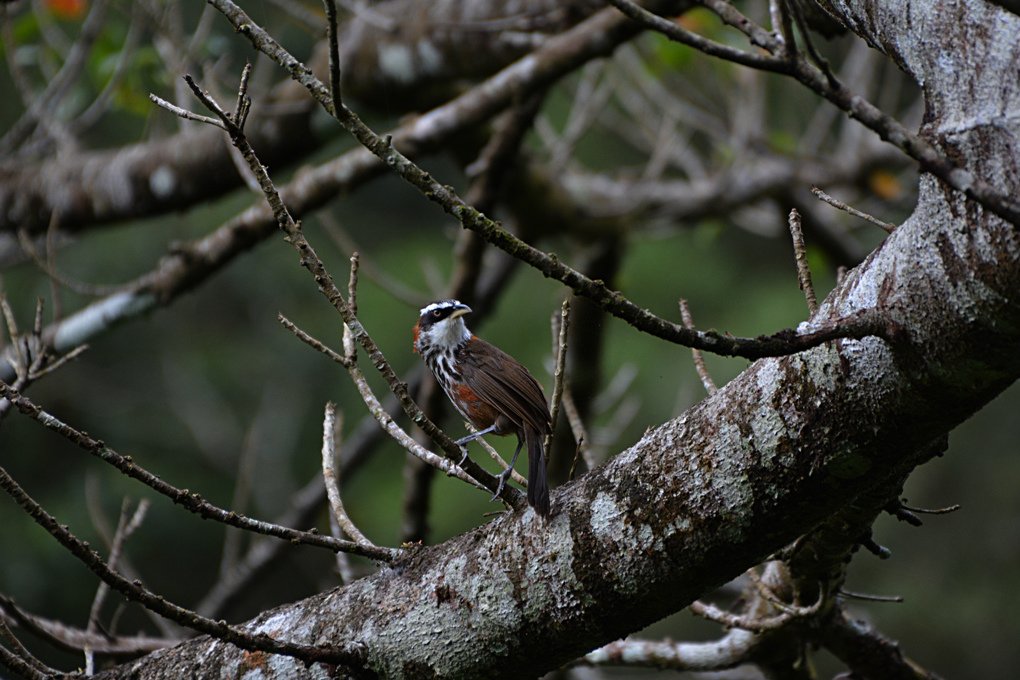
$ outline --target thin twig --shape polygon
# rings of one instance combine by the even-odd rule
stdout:
[[[358,579],[350,557],[347,553],[337,552],[335,558],[337,573],[340,581],[339,585],[349,584]],[[331,534],[336,538],[343,538],[344,534],[333,512],[329,513],[329,522]]]
[[[909,506],[904,503],[900,506],[912,512],[923,514],[939,515],[952,513],[960,510],[961,506],[960,504],[955,504],[941,508],[921,508]]]
[[[333,102],[327,88],[315,77],[309,68],[296,59],[231,0],[209,0],[258,49],[285,68],[346,129],[365,147],[459,221],[466,228],[481,234],[488,242],[543,273],[568,285],[578,294],[593,300],[603,309],[643,331],[668,341],[724,355],[758,358],[796,353],[838,338],[860,339],[874,335],[892,340],[904,332],[871,309],[805,333],[789,330],[756,338],[739,338],[713,331],[694,331],[661,318],[637,305],[601,281],[593,280],[548,254],[529,245],[462,200],[452,188],[439,182],[394,147],[391,138],[377,135],[352,111],[341,102]],[[196,89],[196,95],[219,116],[218,106]],[[282,229],[286,224],[281,219],[278,199],[269,198]],[[268,187],[259,179],[268,198],[276,192],[270,183]],[[232,131],[232,142],[242,143]],[[443,441],[444,450],[453,455]]]
[[[812,186],[811,191],[817,198],[853,216],[858,217],[878,226],[888,233],[892,233],[896,229],[896,225],[879,219],[869,214],[852,207],[828,194],[820,188],[816,186]]]
[[[25,335],[20,332],[13,312],[4,294],[0,292],[0,313],[6,326],[9,340],[8,361],[14,373],[15,379],[11,387],[16,391],[23,390],[34,381],[56,370],[82,353],[87,347],[82,345],[53,361],[53,356],[42,335],[42,324],[43,302],[42,298],[37,299],[32,333]],[[10,400],[0,397],[0,421],[10,412],[12,404]],[[2,336],[0,334],[0,348],[4,347]]]
[[[608,0],[611,4],[631,19],[666,36],[672,40],[687,45],[707,54],[740,64],[763,70],[774,71],[783,71],[786,67],[785,60],[772,55],[766,55],[748,52],[712,41],[684,28],[677,23],[670,21],[651,12],[628,0]]]
[[[341,541],[312,532],[301,531],[244,516],[233,511],[227,511],[206,501],[197,493],[175,487],[138,465],[133,460],[118,453],[103,443],[63,422],[47,412],[0,380],[0,396],[9,400],[24,414],[32,418],[48,429],[59,434],[82,449],[115,467],[127,476],[141,482],[190,511],[206,519],[211,519],[246,530],[290,541],[335,550],[342,550],[384,561],[393,561],[400,553],[384,548],[371,549],[349,541]]]
[[[328,63],[329,73],[330,95],[333,101],[338,104],[342,101],[341,92],[341,82],[339,48],[337,35],[338,31],[336,6],[334,0],[323,0],[327,21],[327,40],[329,48],[329,59]]]
[[[577,663],[593,666],[642,667],[680,671],[721,671],[735,667],[751,659],[754,652],[768,638],[738,628],[728,631],[721,639],[703,642],[681,642],[632,639],[618,640],[593,651],[580,658]],[[718,673],[712,673],[710,677],[723,679]]]
[[[51,674],[59,674],[56,670],[48,667],[33,655],[29,651],[14,634],[10,629],[4,619],[0,617],[0,640],[5,641],[11,648],[10,654],[15,658],[21,661],[38,674],[31,677],[46,677]],[[7,651],[4,645],[0,645],[0,650]],[[1,662],[5,657],[0,657]]]
[[[113,538],[109,556],[107,560],[107,567],[112,571],[116,571],[123,546],[126,541],[143,522],[150,503],[148,499],[141,499],[129,520],[127,513],[128,507],[128,501],[126,497],[122,502],[121,512]],[[90,634],[94,633],[100,628],[99,621],[99,615],[110,586],[106,582],[101,581],[95,596],[90,610],[86,632]],[[84,650],[86,675],[91,675],[94,671],[94,650],[87,644]]]
[[[483,437],[476,440],[477,442],[500,467],[501,470],[507,470],[509,465],[506,461],[486,439]],[[511,470],[511,477],[523,488],[527,488],[527,479],[515,470]],[[465,421],[465,427],[470,432],[475,434],[478,430],[469,422]]]
[[[335,433],[340,426],[336,410],[336,405],[332,402],[326,403],[323,425],[322,464],[322,472],[325,486],[333,517],[346,535],[359,544],[369,546],[374,545],[355,525],[345,510],[339,488],[339,476],[336,470],[335,462],[337,454],[336,438]]]
[[[328,357],[335,362],[343,366],[347,367],[350,363],[347,358],[329,347],[304,331],[282,314],[278,314],[278,320],[286,329],[290,331],[300,340]]]
[[[791,14],[799,30],[807,52],[811,59],[827,78],[831,84],[839,85],[828,62],[817,49],[813,41],[809,28],[798,3],[793,0],[784,0],[784,6],[786,10],[783,15],[789,16]]]
[[[244,129],[251,106],[251,99],[247,93],[249,80],[252,70],[252,63],[246,62],[241,74],[234,112],[233,119],[238,128],[242,130]]]
[[[342,356],[302,330],[284,316],[278,315],[280,323],[307,344],[330,357],[334,361],[344,366],[348,371],[366,406],[383,430],[393,438],[400,446],[426,463],[481,490],[491,490],[476,479],[463,468],[448,457],[442,457],[420,445],[398,425],[382,406],[357,365],[349,362]],[[458,459],[461,454],[458,448]]]
[[[693,602],[690,606],[691,611],[695,614],[731,628],[738,628],[759,633],[778,629],[787,625],[795,619],[810,617],[819,612],[824,601],[824,593],[821,593],[815,603],[806,607],[797,607],[786,605],[779,615],[767,618],[751,615],[739,615],[724,611],[713,605],[699,601]]]
[[[568,481],[572,481],[575,477],[575,473],[579,460],[582,460],[582,449],[584,441],[583,435],[577,439],[575,446],[575,450],[567,477]]]
[[[791,235],[797,269],[798,283],[804,295],[810,316],[814,316],[818,308],[818,304],[811,276],[810,268],[807,260],[806,249],[804,241],[800,215],[796,209],[791,209],[788,222]]]
[[[52,674],[38,670],[34,664],[26,661],[16,654],[10,651],[4,646],[0,644],[0,666],[5,666],[16,672],[23,677],[32,680],[47,680],[54,675],[60,675],[56,671]],[[0,4],[0,9],[4,6]]]
[[[766,51],[767,55],[752,54],[715,43],[645,10],[629,0],[609,0],[612,4],[634,20],[678,42],[692,46],[706,54],[754,68],[789,75],[851,116],[918,162],[923,170],[934,175],[951,187],[1005,220],[1020,226],[1020,206],[1014,198],[1004,194],[969,170],[959,166],[927,140],[911,132],[901,123],[858,94],[841,84],[827,68],[813,65],[799,53],[787,59],[785,42],[752,21],[731,4],[723,0],[696,0],[713,12],[725,23],[744,33],[752,44]]]
[[[708,371],[701,351],[695,348],[691,349],[694,366],[704,388],[709,395],[715,394],[718,389],[709,372]],[[693,328],[693,319],[686,299],[680,298],[679,304],[681,315],[684,325],[689,328]]]
[[[171,103],[150,92],[149,99],[158,106],[167,110],[179,117],[185,119],[212,125],[221,129],[226,130],[226,126],[221,121],[211,117],[200,114],[196,114]]]
[[[550,417],[551,429],[544,442],[544,450],[549,451],[561,407],[562,396],[564,391],[569,326],[570,322],[570,298],[568,297],[563,300],[558,316],[554,311],[551,322],[555,365],[553,374],[554,384],[550,407]]]
[[[470,460],[464,461],[464,468],[451,462],[462,458],[460,447],[428,418],[414,402],[407,390],[407,386],[399,379],[382,352],[353,312],[298,224],[294,219],[244,133],[208,92],[203,91],[189,74],[183,77],[196,97],[219,118],[224,125],[232,143],[242,154],[256,177],[280,229],[286,233],[288,242],[299,252],[302,265],[312,274],[321,292],[339,313],[355,338],[365,351],[373,365],[399,400],[407,415],[441,446],[447,457],[436,462],[447,473],[495,492],[499,481]],[[354,365],[347,365],[347,369],[367,404],[374,403],[377,419],[392,436],[407,443],[408,450],[427,457],[436,457],[433,453],[419,446],[389,418],[368,386],[361,371]],[[504,486],[501,497],[514,508],[524,508],[524,497],[515,488]]]
[[[357,315],[357,291],[358,275],[360,259],[358,251],[350,254],[350,270],[348,284],[348,297],[347,302],[352,314]],[[343,327],[342,345],[344,349],[344,354],[348,362],[353,363],[357,360],[357,345],[354,339],[351,329],[345,324]]]
[[[19,486],[4,467],[0,467],[0,487],[65,548],[101,579],[124,596],[161,615],[188,627],[248,650],[258,650],[295,657],[310,662],[322,662],[361,667],[365,660],[365,649],[359,643],[343,647],[322,647],[278,640],[263,632],[253,634],[241,628],[203,617],[160,596],[141,585],[139,581],[132,582],[110,568],[94,550],[61,525]]]
[[[569,388],[565,386],[561,399],[562,407],[570,425],[576,443],[575,456],[575,462],[572,466],[572,472],[576,461],[576,457],[579,455],[589,470],[593,470],[597,463],[588,444],[589,436],[573,397],[572,392]]]
[[[791,10],[789,0],[779,0],[778,16],[773,18],[778,18],[778,27],[773,22],[773,33],[778,29],[778,36],[782,45],[782,51],[779,56],[789,59],[794,59],[798,51],[796,36],[793,29],[793,23],[791,20]]]
[[[49,644],[73,653],[83,652],[86,647],[91,647],[95,653],[116,657],[128,656],[133,657],[177,644],[182,639],[174,637],[153,637],[144,635],[130,636],[117,636],[106,631],[90,634],[83,629],[70,626],[62,622],[35,615],[21,608],[9,597],[0,592],[0,619],[15,624]]]
[[[838,596],[857,600],[866,601],[888,603],[900,603],[904,602],[903,596],[886,596],[849,591],[841,588],[838,592]]]

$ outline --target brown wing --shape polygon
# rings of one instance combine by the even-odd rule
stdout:
[[[460,351],[471,354],[458,362],[464,383],[474,391],[480,399],[489,403],[515,423],[529,426],[542,435],[551,431],[550,416],[546,400],[539,384],[522,364],[498,348],[476,337],[468,341]]]

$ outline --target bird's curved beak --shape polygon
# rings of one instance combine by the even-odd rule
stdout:
[[[451,313],[448,318],[453,319],[464,316],[471,313],[472,309],[466,305],[462,304],[460,306],[454,309]]]

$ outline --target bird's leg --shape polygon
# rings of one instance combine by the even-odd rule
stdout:
[[[506,482],[513,472],[516,461],[524,443],[522,438],[518,437],[518,443],[508,467],[498,475],[499,483],[496,491],[490,502],[497,500],[502,492]]]
[[[459,439],[454,442],[456,444],[461,448],[463,455],[458,465],[462,465],[468,456],[467,444],[487,434],[494,432],[496,429],[496,425],[494,424],[487,428],[473,433]]]

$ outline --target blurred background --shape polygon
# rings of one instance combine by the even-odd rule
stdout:
[[[915,202],[915,167],[794,83],[715,61],[648,34],[570,75],[548,92],[521,152],[575,203],[557,213],[525,190],[493,210],[507,225],[577,267],[608,267],[607,281],[641,306],[678,321],[677,299],[687,299],[697,325],[748,337],[794,326],[806,318],[784,216],[792,206],[804,211],[808,255],[820,299],[835,284],[839,266],[854,267],[885,233],[817,201],[807,191],[813,183],[890,223],[903,221]],[[367,413],[344,371],[294,338],[276,320],[281,313],[324,342],[338,349],[341,322],[282,238],[274,234],[186,294],[90,339],[87,353],[24,392],[47,411],[102,440],[170,483],[257,518],[278,519],[321,482],[320,453],[323,405],[332,399],[344,417],[344,438],[354,436]],[[1017,493],[1020,389],[1014,386],[952,434],[948,453],[915,471],[903,493],[910,505],[933,508],[961,504],[954,514],[927,516],[921,529],[882,516],[873,537],[893,553],[887,561],[859,551],[850,568],[848,590],[904,598],[904,603],[857,602],[851,607],[926,667],[945,677],[1012,678],[1020,661],[1020,622],[1014,614],[1020,561],[1020,497]],[[0,184],[13,183],[42,164],[179,134],[187,125],[148,101],[149,91],[199,110],[181,91],[179,74],[189,70],[229,102],[242,61],[253,58],[255,109],[282,75],[252,51],[221,16],[194,3],[111,2],[80,66],[48,103],[47,123],[25,124],[26,112],[63,71],[97,2],[24,1],[1,4],[4,69],[0,69]],[[16,412],[0,420],[0,464],[53,515],[95,546],[105,546],[125,502],[152,501],[144,521],[125,546],[124,563],[153,590],[188,607],[209,606],[217,585],[262,540],[189,514]],[[337,281],[345,281],[351,250],[361,253],[360,318],[400,375],[409,381],[421,363],[410,349],[418,305],[443,296],[458,265],[459,226],[400,179],[386,175],[303,216],[305,231]],[[51,238],[50,272],[26,253],[17,226],[2,230],[0,287],[22,329],[31,328],[37,298],[44,299],[44,322],[71,314],[152,270],[180,244],[204,237],[262,198],[238,186],[172,211],[88,225]],[[616,319],[597,317],[580,328],[602,339],[583,394],[593,455],[602,460],[705,397],[688,350],[636,332]],[[5,495],[0,498],[0,592],[36,615],[85,627],[98,581]],[[551,393],[551,317],[564,297],[563,287],[520,265],[486,305],[472,329],[523,361]],[[342,480],[345,505],[356,524],[377,544],[394,546],[408,538],[404,501],[410,469],[405,453],[385,437],[361,455]],[[328,551],[288,545],[258,577],[217,605],[215,616],[234,621],[339,584],[334,559]],[[919,122],[918,92],[889,63],[849,34],[826,39],[814,39],[846,81],[913,127]],[[462,483],[437,475],[431,481],[425,541],[433,544],[483,523],[498,507]],[[325,30],[319,3],[255,2],[243,6],[299,58],[310,59]],[[355,146],[321,112],[311,111],[306,152],[269,167],[278,186]],[[406,94],[385,83],[350,104],[379,132],[404,122]],[[472,183],[462,158],[478,151],[464,134],[455,147],[422,159],[427,170],[465,195]],[[101,619],[117,632],[180,633],[111,596]],[[646,637],[713,639],[720,629],[683,611],[643,632]],[[744,44],[705,13],[690,12],[682,25],[733,45]],[[55,651],[26,635],[31,650],[64,669],[82,665],[80,655]],[[748,362],[708,356],[708,368],[719,385],[738,374]],[[579,677],[644,677],[651,670],[579,670]],[[789,179],[753,194],[747,183],[790,171]],[[324,506],[318,504],[304,527],[330,531]],[[556,465],[560,483],[570,466],[568,440]],[[767,2],[737,5],[765,21]],[[501,267],[501,255],[487,252],[482,273]],[[448,416],[443,425],[456,438],[464,425]],[[823,655],[815,661],[831,675],[840,666]],[[372,24],[361,9],[343,20]],[[512,453],[512,441],[495,441],[502,453]],[[480,448],[472,457],[492,469]],[[370,374],[379,395],[386,387]]]

